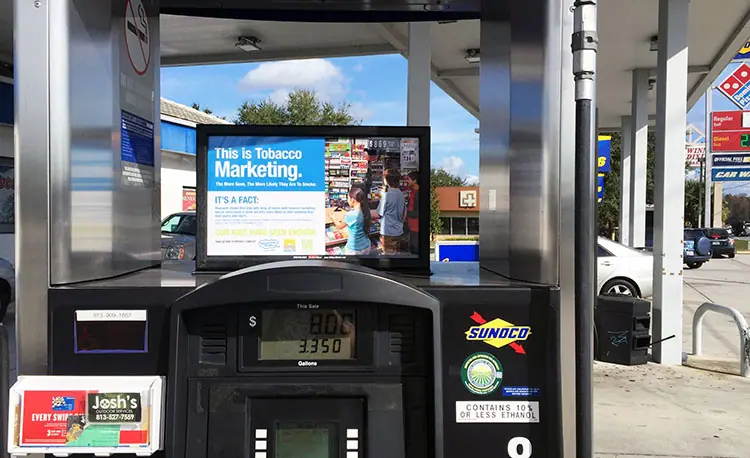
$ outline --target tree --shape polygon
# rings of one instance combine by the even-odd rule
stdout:
[[[702,188],[703,184],[697,180],[685,180],[685,210],[684,217],[685,225],[689,227],[699,227],[699,222],[702,205],[700,201],[702,196]]]
[[[213,111],[209,108],[201,108],[200,104],[193,102],[191,106],[194,110],[201,111],[207,114],[213,114]]]
[[[436,169],[431,167],[430,176],[430,183],[433,184],[437,187],[455,187],[466,186],[466,180],[457,175],[452,174],[449,172],[441,168]]]
[[[613,133],[611,141],[611,165],[610,172],[604,175],[604,197],[598,207],[598,213],[599,231],[601,235],[609,237],[614,233],[619,224],[621,142],[621,137],[619,133]],[[646,188],[646,204],[654,204],[654,190],[655,186],[653,173],[655,166],[655,133],[649,131],[647,139],[647,165]],[[697,214],[697,210],[688,209],[688,203],[691,199],[688,194],[688,190],[690,185],[686,181],[685,211],[686,223],[689,214]],[[686,172],[690,166],[685,164]]]
[[[466,180],[458,175],[455,175],[441,168],[431,168],[430,173],[430,234],[433,241],[436,235],[442,233],[442,221],[440,218],[440,206],[439,197],[436,190],[437,187],[457,187],[466,186]]]
[[[198,111],[202,111],[202,112],[207,114],[212,115],[221,119],[226,119],[226,117],[224,116],[216,116],[210,108],[202,108],[198,103],[194,102],[190,107]]]
[[[430,238],[434,241],[436,236],[442,232],[442,221],[440,217],[440,204],[439,197],[436,190],[436,186],[432,183],[430,185]]]
[[[288,95],[284,103],[280,104],[270,99],[253,102],[244,101],[237,112],[236,123],[246,125],[332,125],[336,126],[347,125],[359,125],[362,121],[357,119],[350,113],[351,105],[347,103],[342,103],[337,106],[329,102],[322,102],[314,91],[302,89],[296,89]]]

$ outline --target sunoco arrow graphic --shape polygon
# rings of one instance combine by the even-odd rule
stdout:
[[[486,327],[490,330],[495,329],[518,329],[525,330],[523,337],[503,336],[488,336],[484,337],[480,336],[471,338],[472,330],[467,331],[467,340],[481,340],[490,345],[499,348],[507,345],[519,354],[526,354],[525,350],[518,340],[525,340],[531,332],[529,327],[516,326],[513,324],[499,319],[495,319],[488,323],[480,314],[474,312],[470,319],[482,327]]]

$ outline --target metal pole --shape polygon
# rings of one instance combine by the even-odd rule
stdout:
[[[597,167],[595,130],[595,76],[598,44],[597,27],[597,3],[593,0],[575,0],[574,5],[574,32],[572,36],[573,66],[576,104],[575,161],[575,269],[576,391],[576,458],[593,458],[593,388],[592,384],[593,366],[593,316],[596,297],[596,257],[597,249],[596,210],[596,177]]]
[[[704,159],[699,159],[699,163],[700,167],[699,172],[699,183],[698,210],[699,212],[697,216],[698,221],[697,222],[699,228],[703,226],[702,219],[703,221],[703,202],[704,168]]]
[[[712,196],[712,135],[712,86],[709,86],[705,94],[705,126],[704,130],[705,152],[705,170],[704,193],[704,216],[703,220],[706,227],[710,227],[712,224],[711,200]]]

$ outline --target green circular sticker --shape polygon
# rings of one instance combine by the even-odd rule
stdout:
[[[495,392],[502,382],[503,371],[502,366],[498,360],[492,355],[488,353],[474,353],[465,360],[462,366],[461,375],[464,386],[472,393],[478,395],[487,395]]]

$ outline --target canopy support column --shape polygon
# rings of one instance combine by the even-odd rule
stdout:
[[[619,232],[619,242],[624,245],[632,246],[632,241],[630,224],[631,198],[631,177],[632,129],[632,125],[631,116],[623,116],[621,122],[621,150],[620,173],[620,209]]]
[[[407,98],[407,126],[430,126],[430,96],[431,74],[431,40],[430,36],[431,24],[427,22],[414,22],[409,24],[408,51],[408,75]]]
[[[682,363],[683,270],[684,184],[684,156],[687,103],[685,95],[687,91],[689,0],[659,0],[659,26],[657,96],[657,126],[655,168],[654,172],[655,184],[654,245],[653,255],[654,265],[654,285],[653,304],[654,312],[653,341],[667,339],[653,347],[654,360],[662,364],[677,365]]]
[[[637,247],[643,247],[647,244],[645,240],[646,210],[647,145],[648,139],[648,109],[649,71],[642,69],[633,70],[632,82],[631,142],[630,172],[629,223],[630,246]]]

